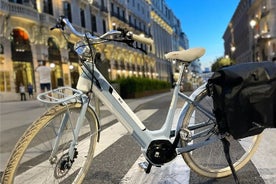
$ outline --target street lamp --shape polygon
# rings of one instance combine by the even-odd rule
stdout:
[[[249,23],[252,29],[256,26],[257,22],[255,19],[252,19]]]
[[[55,67],[55,63],[50,63],[50,67],[53,68]]]
[[[232,43],[231,48],[231,52],[233,52],[237,49],[236,48]]]
[[[257,24],[257,20],[254,18],[250,20],[249,25],[250,25],[252,32],[251,30],[252,34],[252,40],[251,38],[252,42],[251,40],[252,51],[253,53],[252,54],[252,58],[254,62],[255,60],[255,38],[254,33],[255,33],[254,29]]]
[[[113,22],[112,25],[112,29],[115,30],[116,30],[116,23]]]
[[[74,65],[73,67],[72,63],[69,64],[69,69],[72,70],[74,69]]]

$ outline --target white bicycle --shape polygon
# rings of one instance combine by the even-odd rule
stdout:
[[[83,34],[75,30],[67,18],[60,17],[55,27],[63,31],[66,26],[71,33],[80,38],[80,41],[75,44],[75,50],[81,59],[83,72],[79,79],[77,89],[66,87],[59,88],[39,95],[37,99],[46,104],[50,104],[50,108],[30,126],[20,138],[12,152],[2,177],[2,184],[21,183],[81,183],[89,169],[92,162],[96,144],[100,139],[101,125],[95,107],[90,104],[92,93],[105,104],[129,132],[140,146],[148,165],[145,170],[148,174],[152,166],[161,166],[173,160],[180,153],[189,167],[197,173],[206,177],[219,178],[228,176],[232,174],[231,170],[225,158],[221,138],[227,138],[231,143],[231,157],[235,169],[239,171],[250,159],[257,147],[260,139],[260,135],[238,140],[234,140],[230,135],[221,135],[218,130],[214,115],[212,111],[213,105],[212,98],[208,96],[205,85],[201,86],[188,96],[180,92],[181,78],[188,64],[202,56],[206,50],[202,48],[196,48],[180,51],[171,52],[166,55],[166,59],[177,60],[182,63],[179,78],[174,88],[173,95],[167,116],[161,129],[152,131],[148,130],[145,126],[98,70],[94,63],[95,50],[93,44],[103,44],[110,41],[127,43],[130,47],[134,41],[151,45],[152,39],[141,37],[125,30],[112,30],[100,36],[93,36],[89,33]],[[186,100],[180,113],[176,130],[172,130],[173,121],[179,97]]]

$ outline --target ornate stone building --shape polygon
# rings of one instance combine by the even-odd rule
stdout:
[[[227,27],[223,36],[224,41],[225,55],[228,55],[238,63],[254,61],[271,61],[276,59],[276,0],[241,0],[230,21],[228,27]]]
[[[183,36],[182,32],[177,33],[172,27],[170,20],[161,20],[165,18],[156,15],[152,9],[153,6],[150,0],[71,0],[56,1],[50,0],[0,0],[0,101],[18,99],[18,89],[21,82],[26,86],[30,83],[33,84],[35,91],[39,91],[39,83],[38,76],[35,71],[39,61],[46,61],[47,65],[52,67],[52,88],[62,85],[71,86],[75,87],[80,71],[78,63],[78,58],[74,52],[73,45],[77,38],[72,37],[68,40],[58,31],[50,31],[50,29],[55,23],[57,17],[64,14],[80,32],[89,31],[95,34],[100,34],[117,27],[127,28],[137,34],[142,34],[153,39],[155,43],[151,46],[147,46],[143,44],[137,45],[148,51],[147,55],[140,51],[131,48],[123,44],[110,42],[108,44],[96,46],[97,52],[100,53],[100,58],[107,71],[107,78],[113,80],[119,77],[136,76],[152,78],[157,78],[162,80],[171,81],[172,67],[162,56],[167,52],[182,47],[183,43],[187,43],[187,38]],[[171,11],[172,17],[179,22],[175,29],[181,30],[181,24]],[[160,45],[164,45],[165,41],[170,46],[160,51]],[[156,37],[157,33],[160,34],[166,32],[166,35],[162,36],[163,41],[159,41],[161,36]]]

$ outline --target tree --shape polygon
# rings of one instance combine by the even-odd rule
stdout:
[[[223,67],[228,66],[235,64],[235,61],[231,59],[228,57],[220,57],[218,58],[217,58],[215,62],[212,64],[211,68],[212,72],[216,71]]]

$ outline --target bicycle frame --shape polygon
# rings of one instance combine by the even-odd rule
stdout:
[[[38,99],[43,102],[50,103],[63,103],[66,105],[67,102],[77,98],[82,104],[81,110],[77,122],[76,127],[74,127],[73,138],[68,153],[71,160],[73,160],[75,152],[75,147],[79,141],[77,139],[84,120],[85,113],[89,105],[90,97],[85,94],[85,92],[91,91],[91,86],[94,94],[98,99],[100,99],[124,126],[141,147],[142,152],[146,158],[148,158],[146,154],[151,143],[155,141],[165,141],[175,145],[175,154],[171,158],[163,163],[167,162],[174,158],[176,155],[184,152],[188,152],[219,140],[222,138],[218,136],[215,137],[196,144],[190,144],[183,147],[179,147],[179,136],[184,119],[190,106],[194,106],[198,110],[205,114],[212,122],[204,122],[194,125],[189,125],[188,131],[192,131],[214,123],[216,118],[207,110],[195,102],[195,98],[205,89],[205,84],[196,89],[190,96],[188,96],[180,92],[180,85],[182,76],[185,69],[185,63],[181,67],[179,77],[174,88],[171,103],[163,126],[158,130],[148,130],[137,116],[114,89],[95,66],[93,66],[93,77],[91,73],[88,72],[86,68],[83,68],[84,72],[80,75],[77,89],[71,89],[75,94],[54,102],[54,100],[49,101],[45,101],[40,96],[47,94],[47,92],[40,94]],[[69,112],[64,115],[56,137],[51,155],[49,159],[50,161],[54,161],[58,146],[59,146],[59,140],[63,133],[64,128],[70,120],[70,116]],[[176,111],[176,107],[179,97],[185,100],[186,102],[180,112],[175,132],[176,137],[174,141],[171,138],[173,119]],[[201,131],[194,134],[190,141],[205,135],[211,131],[207,128],[205,131]],[[64,87],[53,90],[53,91],[58,93],[64,89]],[[92,62],[86,62],[87,66],[92,67]],[[94,80],[92,86],[92,80]],[[52,97],[47,96],[52,99]],[[146,159],[150,161],[151,159]]]
[[[161,129],[152,131],[148,130],[135,114],[129,107],[125,102],[98,70],[95,66],[93,75],[98,81],[98,85],[95,85],[96,82],[92,83],[94,84],[92,90],[96,96],[100,99],[125,127],[138,143],[141,147],[143,153],[145,153],[150,143],[156,140],[164,140],[171,141],[170,137],[173,123],[173,119],[175,114],[177,102],[179,97],[183,98],[186,102],[180,113],[179,119],[177,123],[177,128],[176,132],[179,132],[181,126],[186,113],[190,105],[194,105],[201,111],[213,120],[215,120],[211,113],[206,110],[198,104],[195,104],[194,101],[195,97],[204,89],[205,89],[205,85],[203,85],[196,90],[190,97],[184,94],[179,92],[180,88],[181,77],[184,71],[185,65],[183,64],[180,70],[180,74],[175,86],[173,93],[172,99],[166,119]],[[89,91],[91,87],[91,82],[92,76],[84,72],[80,77],[79,82],[77,88],[80,90]],[[198,147],[206,145],[215,141],[220,140],[218,139],[207,141],[199,145],[190,146],[186,146],[186,148],[177,148],[176,150],[177,154],[190,151]],[[191,129],[195,129],[201,127],[209,125],[208,122],[206,122],[199,125],[201,126],[191,127]]]
[[[172,99],[167,115],[166,119],[162,127],[158,130],[150,131],[146,127],[120,96],[103,76],[91,60],[93,60],[92,52],[89,51],[91,48],[87,47],[85,42],[79,42],[76,47],[76,51],[82,59],[83,64],[82,68],[83,72],[79,78],[77,89],[82,92],[88,92],[92,91],[98,99],[100,99],[124,126],[141,147],[142,151],[147,158],[149,158],[148,153],[153,160],[156,158],[158,159],[151,164],[162,164],[171,161],[178,154],[190,151],[206,144],[219,139],[205,141],[201,144],[195,145],[188,145],[183,148],[179,148],[177,147],[180,137],[181,126],[189,107],[193,106],[213,120],[216,119],[211,115],[213,114],[194,102],[195,98],[205,89],[205,85],[200,86],[189,98],[187,95],[180,93],[180,85],[183,72],[187,63],[182,63],[179,77],[174,88]],[[119,31],[110,31],[99,37],[95,37],[88,33],[84,34],[77,32],[71,24],[66,18],[60,17],[57,24],[54,28],[64,28],[64,24],[68,26],[72,33],[79,37],[84,38],[91,43],[103,43],[111,39],[104,39],[110,35],[123,34]],[[74,131],[74,139],[71,144],[69,153],[71,159],[73,156],[74,148],[77,142],[76,137],[79,133],[83,120],[84,112],[86,112],[89,102],[89,100],[81,100],[82,106],[81,113]],[[171,136],[174,114],[175,116],[177,102],[179,97],[183,98],[186,102],[180,113],[180,115],[177,123],[176,136],[174,142],[171,141]],[[182,57],[182,54],[176,56],[176,59],[191,61],[203,55],[205,51],[204,49],[200,49],[196,50],[191,50]],[[152,40],[143,38],[130,32],[125,33],[132,37],[132,41],[136,41],[148,44],[152,44]],[[190,127],[192,130],[209,125],[208,121],[198,125]],[[194,138],[200,137],[202,135],[206,134],[206,131],[195,134]],[[59,133],[62,134],[62,127],[66,122],[66,115]],[[55,146],[57,147],[59,138],[57,136]],[[88,50],[92,57],[87,59]],[[170,55],[175,55],[175,53],[167,53]],[[55,155],[55,147],[53,150],[53,155]],[[163,158],[160,160],[160,153]],[[130,41],[128,37],[126,41]],[[146,159],[150,161],[152,159]]]

